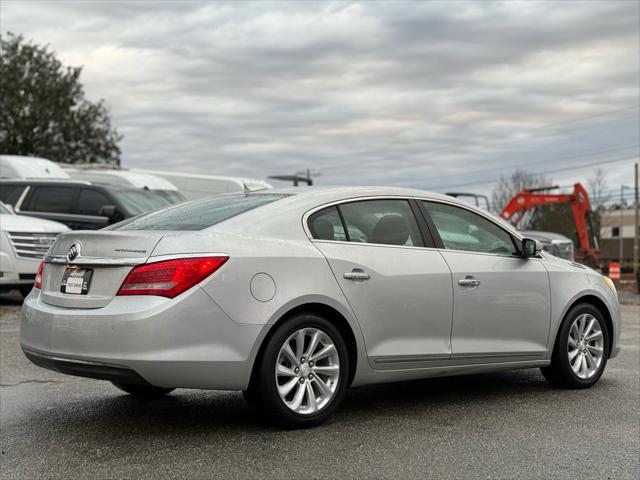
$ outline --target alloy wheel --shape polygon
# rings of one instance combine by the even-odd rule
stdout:
[[[290,335],[280,349],[276,363],[275,376],[276,386],[281,399],[289,409],[299,414],[308,415],[316,413],[327,405],[335,395],[340,375],[340,365],[338,351],[334,343],[326,333],[316,328],[302,328]]]
[[[604,339],[601,325],[598,319],[590,314],[586,313],[578,316],[571,325],[568,338],[567,352],[569,363],[575,375],[581,379],[588,379],[595,375],[598,371],[602,362],[604,353]]]

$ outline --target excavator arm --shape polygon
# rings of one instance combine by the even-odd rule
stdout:
[[[535,207],[553,204],[567,203],[571,204],[578,237],[579,244],[583,259],[591,263],[597,262],[599,258],[599,251],[596,238],[593,234],[593,229],[591,217],[591,208],[587,192],[581,183],[576,183],[572,194],[558,194],[540,193],[541,189],[523,189],[511,199],[501,213],[501,217],[517,227],[526,212]]]

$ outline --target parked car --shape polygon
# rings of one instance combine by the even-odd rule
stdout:
[[[145,396],[164,395],[176,388],[243,390],[247,401],[268,420],[287,427],[306,427],[322,423],[338,407],[348,386],[431,377],[539,367],[552,384],[568,388],[585,388],[594,384],[620,348],[620,311],[613,282],[592,270],[539,251],[535,243],[490,214],[451,197],[401,188],[300,188],[218,196],[174,206],[131,219],[97,232],[72,232],[60,236],[44,260],[33,291],[23,305],[20,340],[23,351],[35,364],[65,373],[109,380],[126,393]]]
[[[273,188],[271,184],[263,180],[238,177],[219,176],[211,175],[154,170],[132,169],[131,172],[136,173],[149,174],[166,179],[176,186],[185,197],[190,200],[194,200],[212,195],[239,192],[249,192]]]
[[[168,180],[159,176],[126,169],[107,166],[92,165],[74,166],[65,167],[65,170],[73,179],[82,180],[98,183],[105,183],[117,185],[150,190],[159,193],[163,196],[171,203],[179,203],[185,201],[186,197],[179,191],[177,187]]]
[[[557,257],[565,259],[565,260],[574,261],[574,246],[572,240],[565,236],[554,232],[523,230],[521,232],[523,236],[536,240],[540,243],[543,250]]]
[[[167,206],[172,203],[160,193],[142,189],[130,188],[107,184],[98,184],[85,181],[65,180],[0,180],[0,201],[13,206],[17,214],[57,221],[63,223],[73,230],[80,229],[94,230],[149,211]]]
[[[27,179],[37,178],[58,179],[67,179],[71,177],[57,164],[47,159],[36,157],[32,157],[13,155],[0,155],[0,178]]]
[[[16,215],[11,208],[0,202],[0,292],[5,293],[16,288],[24,297],[31,291],[38,268],[44,255],[59,234],[69,230],[65,225],[56,222]]]

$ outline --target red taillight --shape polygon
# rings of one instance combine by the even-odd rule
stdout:
[[[42,278],[44,263],[42,260],[37,271],[35,278],[33,287],[39,289],[43,288],[42,287]]]
[[[195,258],[186,258],[170,260],[141,265],[133,269],[127,276],[116,295],[156,295],[172,298],[192,287],[213,273],[227,261],[229,257],[199,257]]]

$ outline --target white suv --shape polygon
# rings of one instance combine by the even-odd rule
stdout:
[[[40,261],[49,248],[60,233],[70,231],[67,227],[61,223],[14,214],[11,208],[0,202],[0,294],[16,288],[26,297],[32,287]]]

